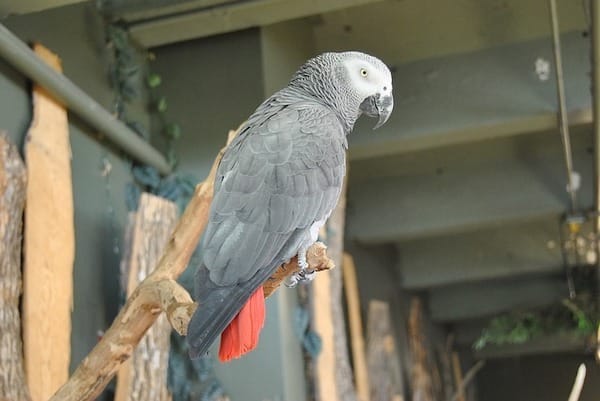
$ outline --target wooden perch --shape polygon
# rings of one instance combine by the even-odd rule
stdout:
[[[21,333],[21,323],[19,309],[19,299],[22,291],[21,270],[21,251],[23,220],[23,210],[25,202],[26,180],[26,171],[22,160],[15,145],[10,142],[6,133],[0,131],[0,400],[23,401],[29,401],[30,397],[26,383],[23,363]]]
[[[193,196],[176,226],[154,271],[135,289],[102,339],[81,363],[70,378],[51,399],[51,401],[76,401],[93,400],[100,394],[124,361],[128,359],[144,334],[155,321],[161,312],[165,312],[170,324],[179,334],[186,335],[188,322],[196,307],[188,293],[175,280],[184,271],[206,225],[213,194],[213,184],[217,168],[225,149],[224,147],[219,153],[206,180],[197,185]],[[325,253],[316,249],[322,247],[315,244],[308,252],[320,256],[308,259],[309,265],[315,269],[333,266]],[[289,264],[277,271],[271,285],[274,289],[286,277],[281,271],[293,272],[297,263],[293,259]],[[236,131],[230,131],[228,143],[234,138]]]

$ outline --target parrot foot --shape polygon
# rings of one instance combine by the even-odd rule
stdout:
[[[315,276],[316,272],[312,269],[310,269],[306,257],[307,249],[301,249],[298,253],[298,265],[301,270],[289,277],[285,285],[288,287],[295,287],[298,283],[303,282],[308,282],[313,280]]]
[[[309,269],[305,269],[307,270],[302,270],[290,276],[286,281],[285,285],[290,288],[296,287],[298,283],[305,282],[309,282],[314,279],[316,275],[316,271]]]

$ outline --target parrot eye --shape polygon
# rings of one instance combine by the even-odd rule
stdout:
[[[363,68],[361,68],[360,71],[361,76],[366,77],[368,74],[367,70]]]

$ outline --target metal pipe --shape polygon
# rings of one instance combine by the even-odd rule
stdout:
[[[591,65],[592,79],[592,105],[593,121],[594,143],[594,202],[596,214],[594,224],[596,233],[600,235],[600,140],[600,0],[593,0],[591,3],[591,30],[592,66]]]
[[[591,62],[592,78],[592,106],[593,120],[594,142],[594,206],[595,210],[594,223],[594,229],[596,241],[596,264],[598,292],[598,305],[600,308],[600,0],[591,0],[591,48],[592,58]],[[596,359],[600,362],[600,326],[597,330],[598,337]]]
[[[565,161],[567,172],[567,189],[570,199],[570,212],[575,212],[577,208],[576,189],[573,184],[573,165],[568,120],[566,106],[562,61],[558,17],[557,9],[555,0],[549,0],[549,5],[552,31],[557,87],[557,91],[559,103],[559,124],[563,145]]]
[[[171,168],[165,157],[139,136],[106,110],[98,103],[63,75],[56,72],[39,59],[31,49],[4,26],[0,23],[0,56],[10,63],[22,73],[46,89],[61,102],[85,121],[108,138],[134,159],[138,161],[156,168],[161,174],[167,174],[171,172]]]

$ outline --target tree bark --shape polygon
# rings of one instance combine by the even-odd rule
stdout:
[[[414,297],[411,302],[409,320],[409,342],[411,353],[412,365],[411,380],[413,401],[434,401],[434,394],[433,381],[431,373],[426,336],[424,331],[421,302],[419,298]]]
[[[69,372],[71,341],[71,315],[73,295],[73,267],[75,251],[73,197],[71,171],[71,153],[66,109],[37,84],[33,87],[33,119],[28,132],[25,154],[28,175],[27,196],[27,206],[25,211],[24,263],[23,330],[25,358],[25,369],[32,401],[45,401],[67,380]],[[34,45],[34,52],[59,73],[61,68],[59,58],[41,45]]]
[[[130,360],[126,361],[118,373],[115,401],[143,401],[147,400],[164,401],[170,401],[170,396],[167,387],[167,375],[171,328],[165,315],[161,314],[153,326],[148,330],[135,350]],[[173,202],[145,193],[141,196],[138,209],[135,215],[135,219],[129,221],[133,226],[126,229],[130,233],[128,250],[124,255],[122,263],[127,265],[127,272],[128,280],[126,291],[129,297],[141,281],[148,276],[156,265],[174,227],[177,219],[177,207]]]
[[[21,333],[21,324],[19,310],[19,299],[22,290],[21,269],[21,253],[23,218],[23,211],[25,202],[26,180],[26,171],[22,160],[16,148],[9,140],[5,133],[0,132],[0,400],[21,401],[29,401],[30,397],[26,384],[24,372]]]

